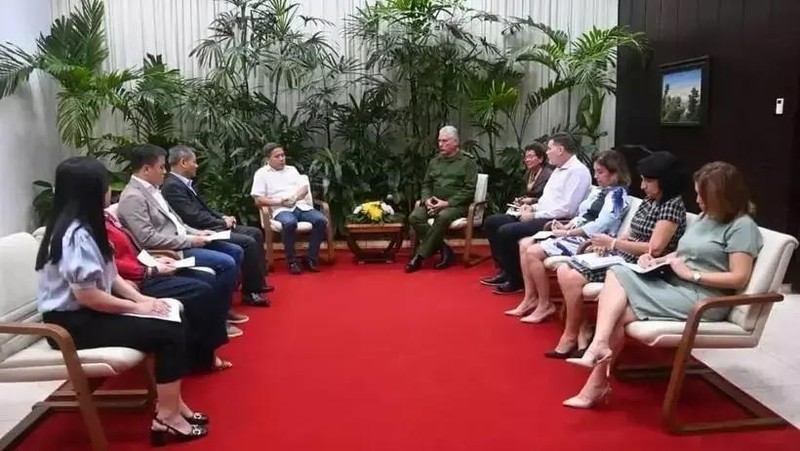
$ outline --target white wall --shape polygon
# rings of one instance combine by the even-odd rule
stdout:
[[[64,157],[56,126],[56,86],[47,76],[34,74],[27,85],[20,87],[14,95],[0,100],[0,236],[24,230],[32,230],[34,223],[32,201],[36,191],[32,185],[33,181],[39,179],[51,181],[56,166]],[[41,32],[48,31],[51,21],[49,0],[0,0],[0,42],[12,42],[30,53],[35,49],[35,40]]]

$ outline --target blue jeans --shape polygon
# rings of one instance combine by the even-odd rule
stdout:
[[[273,218],[282,224],[282,234],[285,253],[288,262],[295,262],[295,239],[298,222],[308,222],[312,224],[312,230],[309,237],[308,259],[316,264],[318,260],[320,246],[325,234],[327,223],[327,219],[322,213],[315,209],[304,211],[297,208],[291,211],[283,211]]]
[[[229,307],[232,301],[232,297],[239,271],[239,263],[244,252],[237,246],[226,242],[231,248],[226,247],[230,252],[236,252],[232,248],[238,249],[239,260],[225,253],[205,248],[192,248],[183,250],[184,257],[195,257],[195,266],[208,267],[214,270],[216,274],[216,281],[212,285],[218,297],[227,301]],[[192,273],[195,278],[204,278],[199,274],[194,274],[193,270]],[[180,275],[186,275],[185,269]]]

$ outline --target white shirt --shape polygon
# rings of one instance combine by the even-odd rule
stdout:
[[[575,216],[582,200],[586,198],[591,186],[591,175],[587,167],[578,160],[576,156],[572,156],[566,163],[559,167],[555,168],[544,188],[542,196],[534,207],[534,214],[536,218],[551,219],[571,218]]]
[[[263,167],[259,168],[254,175],[251,191],[251,196],[265,197],[269,199],[280,199],[294,196],[300,188],[306,184],[306,178],[301,175],[294,166],[287,165],[281,170],[276,170],[267,164]],[[273,217],[284,211],[292,211],[296,208],[302,211],[310,211],[314,207],[306,199],[298,199],[292,207],[281,206],[272,206],[272,213]]]
[[[168,218],[172,221],[175,226],[179,236],[187,236],[187,229],[183,223],[177,218],[170,208],[166,200],[163,196],[160,190],[148,182],[134,175],[130,178],[140,184],[155,198],[159,205],[167,214]]]

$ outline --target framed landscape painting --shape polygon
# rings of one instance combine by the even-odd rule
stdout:
[[[706,121],[709,103],[709,56],[667,64],[661,66],[661,84],[660,125],[665,126],[674,126],[695,127],[702,126]]]

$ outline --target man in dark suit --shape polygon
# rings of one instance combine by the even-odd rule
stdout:
[[[169,149],[169,163],[171,172],[165,178],[161,191],[173,210],[177,213],[186,224],[194,228],[218,231],[231,230],[231,237],[229,241],[241,247],[244,251],[242,266],[242,282],[243,302],[250,305],[269,306],[269,302],[261,295],[274,289],[265,283],[266,269],[264,251],[264,238],[260,228],[238,225],[235,217],[222,214],[209,207],[193,186],[192,180],[196,175],[198,166],[194,149],[187,146],[179,145]],[[213,249],[213,242],[206,246]]]

